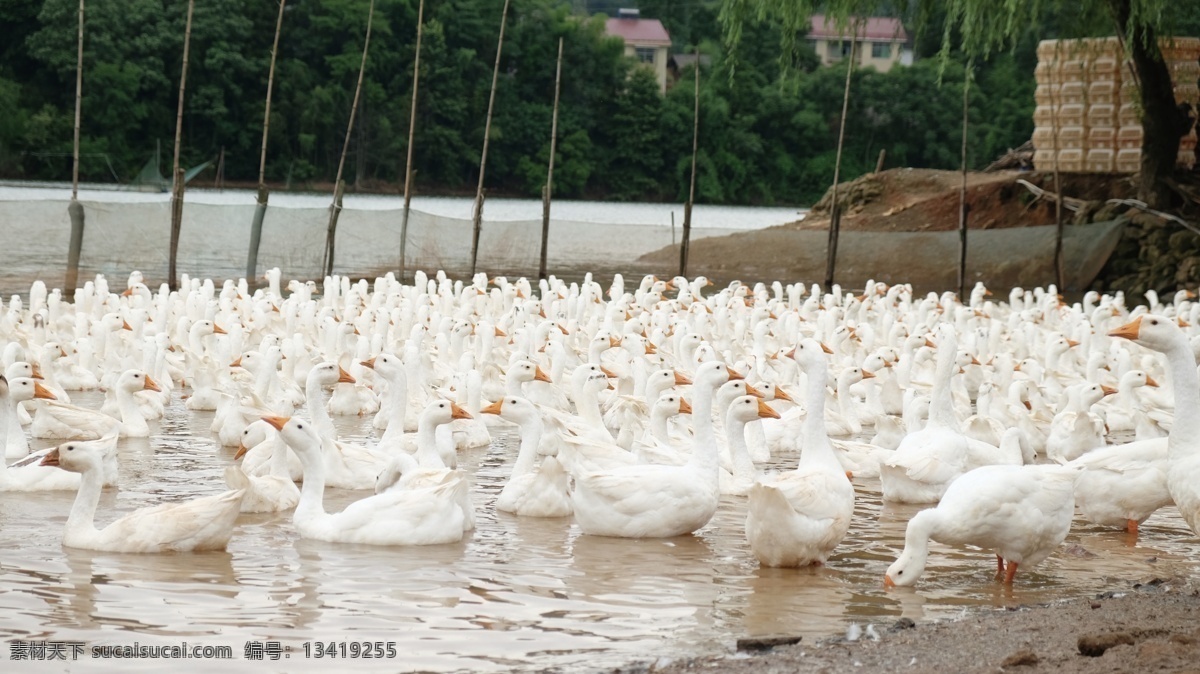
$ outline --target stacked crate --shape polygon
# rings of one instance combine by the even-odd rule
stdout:
[[[1047,40],[1039,44],[1038,55],[1034,142],[1036,169],[1044,171],[1057,169],[1070,172],[1135,172],[1139,169],[1142,138],[1137,86],[1119,40],[1112,37],[1075,40]],[[1176,38],[1159,43],[1173,77],[1176,99],[1180,102],[1200,103],[1197,81],[1200,75],[1200,38]],[[1179,164],[1189,168],[1193,166],[1197,135],[1194,128],[1180,143]]]

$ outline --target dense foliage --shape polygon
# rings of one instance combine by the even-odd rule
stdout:
[[[559,0],[512,0],[489,150],[488,188],[494,193],[538,195],[546,172],[557,38],[566,39],[554,191],[558,196],[680,200],[686,195],[690,163],[693,98],[691,70],[663,97],[652,76],[623,54],[621,40],[604,36],[604,16],[582,16],[589,8]],[[698,201],[713,203],[808,203],[824,192],[832,177],[845,69],[820,67],[803,43],[782,62],[780,29],[748,20],[734,55],[722,50],[717,0],[642,0],[643,17],[662,17],[680,52],[699,46],[707,58],[702,74]],[[164,157],[170,156],[182,46],[185,0],[88,0],[86,28],[81,173],[86,181],[130,181],[162,143]],[[268,152],[267,179],[297,187],[334,178],[360,59],[368,0],[290,0],[283,23]],[[225,180],[252,182],[256,179],[268,61],[277,8],[273,0],[196,0],[185,116],[183,164],[193,166],[225,152]],[[0,175],[5,178],[69,179],[78,0],[0,0],[0,22],[6,34],[0,45]],[[428,0],[414,161],[417,192],[470,192],[476,180],[500,11],[500,0]],[[887,166],[958,168],[962,67],[920,57],[913,67],[855,72],[843,172],[848,179],[873,168],[880,149],[887,149]],[[404,171],[417,0],[378,0],[363,94],[346,172],[350,188],[399,189]],[[977,166],[1030,137],[1034,60],[1029,47],[1001,55],[978,66],[972,96],[971,163]]]

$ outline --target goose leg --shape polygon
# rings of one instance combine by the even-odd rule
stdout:
[[[1136,520],[1130,519],[1127,521],[1126,532],[1127,530],[1126,545],[1129,547],[1135,547],[1139,536],[1139,524]]]
[[[1000,555],[996,555],[997,566],[997,570],[995,578],[999,580],[1003,577],[1005,569],[1004,559]]]
[[[1018,566],[1018,562],[1009,561],[1007,564],[1007,569],[1005,575],[1004,583],[1007,585],[1012,585],[1017,571]]]

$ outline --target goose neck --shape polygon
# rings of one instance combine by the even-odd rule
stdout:
[[[103,478],[102,471],[98,469],[85,470],[81,475],[81,483],[67,520],[64,538],[75,538],[97,533],[94,520],[103,486]]]
[[[437,433],[438,425],[424,415],[418,422],[416,458],[422,469],[437,469],[446,467],[437,449]]]
[[[540,418],[533,417],[524,421],[520,425],[520,435],[521,439],[517,458],[512,473],[513,478],[529,473],[534,469],[543,432],[543,424]]]
[[[756,469],[750,456],[748,447],[745,438],[746,422],[730,414],[726,421],[726,434],[733,465],[733,474],[735,478],[744,479],[754,479],[756,475]]]
[[[1200,379],[1195,358],[1186,339],[1180,339],[1166,353],[1175,399],[1174,423],[1169,434],[1168,447],[1172,457],[1194,452],[1196,438],[1200,436]]]

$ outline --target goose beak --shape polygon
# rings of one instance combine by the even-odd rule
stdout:
[[[455,403],[451,403],[451,408],[452,412],[451,417],[453,419],[459,419],[468,420],[474,418],[467,411]]]
[[[758,418],[768,418],[779,419],[780,415],[764,401],[760,399],[758,402]]]
[[[132,331],[133,329],[127,321],[123,320],[122,327],[123,331],[124,330]]]
[[[1115,388],[1110,386],[1105,385],[1101,385],[1101,388],[1105,396],[1116,394],[1119,391]]]
[[[679,386],[690,385],[694,382],[684,374],[677,370],[674,370],[674,385]]]
[[[245,445],[239,444],[238,449],[234,456],[234,460],[238,460],[242,459],[249,450]]]
[[[1027,401],[1023,401],[1023,404],[1027,410],[1031,411],[1032,409],[1032,405],[1030,401],[1026,400]]]
[[[282,431],[284,426],[290,421],[290,417],[274,416],[265,416],[261,418],[278,431]]]
[[[876,375],[871,372],[864,369],[862,372],[862,377],[864,380],[869,379],[876,378]]]
[[[1159,383],[1151,377],[1147,375],[1146,382],[1146,386],[1151,387],[1160,387]]]
[[[651,343],[648,340],[645,345],[645,355],[655,355],[657,352],[657,348]]]
[[[822,341],[820,344],[822,350],[825,354],[832,355],[834,354],[834,351],[827,345]]]
[[[930,339],[926,337],[924,342],[924,346],[931,348],[936,348],[936,344]]]
[[[795,402],[794,398],[789,394],[780,386],[777,385],[775,389],[775,399],[780,400],[791,402]]]
[[[36,381],[34,383],[34,399],[58,400],[55,394],[45,387],[40,382]]]
[[[1190,324],[1189,324],[1181,317],[1177,319],[1177,325],[1181,328],[1185,328],[1190,327]]]
[[[356,379],[347,372],[346,370],[339,366],[338,370],[339,376],[337,382],[340,383],[348,383],[352,384],[356,383]]]
[[[797,349],[795,348],[794,348],[784,354],[785,357],[789,357],[790,358],[795,359]]]
[[[45,455],[39,463],[40,466],[56,467],[60,465],[60,456],[58,448],[55,448]]]
[[[553,383],[551,379],[547,373],[538,366],[535,369],[534,381],[539,381],[547,383]]]
[[[600,366],[601,372],[607,377],[614,378],[618,378],[617,373],[606,367]]]
[[[242,358],[240,357],[231,363],[229,367],[233,368],[242,366]]]
[[[498,327],[494,327],[494,336],[500,338],[508,336],[507,333]]]
[[[364,367],[374,370],[375,366],[376,358],[372,358],[365,361],[361,361],[360,364]]]
[[[124,297],[129,297],[133,295],[133,291],[132,287],[130,287],[120,294]]]
[[[160,386],[148,375],[146,375],[145,378],[143,389],[152,391],[161,392]]]
[[[609,336],[609,342],[610,348],[615,348],[621,346],[621,339],[614,336]]]
[[[1139,337],[1140,331],[1140,325],[1142,320],[1142,316],[1141,316],[1109,333],[1108,336],[1113,337],[1118,337],[1136,341]]]
[[[503,399],[500,399],[495,402],[481,409],[481,413],[487,414],[500,415],[502,410]]]
[[[744,380],[746,377],[732,368],[728,368],[728,379],[732,381],[733,380]]]
[[[894,582],[889,575],[885,574],[884,583],[884,589],[891,589],[895,587],[895,583]]]
[[[685,399],[680,398],[679,406],[679,414],[691,414],[693,410],[691,404]]]
[[[1080,345],[1080,342],[1078,341],[1068,339],[1067,342],[1070,348],[1076,347]]]
[[[760,398],[765,398],[764,394],[758,389],[747,383],[745,386],[746,394]]]
[[[32,378],[36,380],[40,380],[45,379],[38,364],[31,362]]]
[[[214,324],[214,334],[228,334],[226,330],[219,325]],[[125,329],[131,329],[130,327]]]
[[[973,356],[971,358],[971,363],[972,365],[981,366],[982,364],[978,359],[977,357]]]

